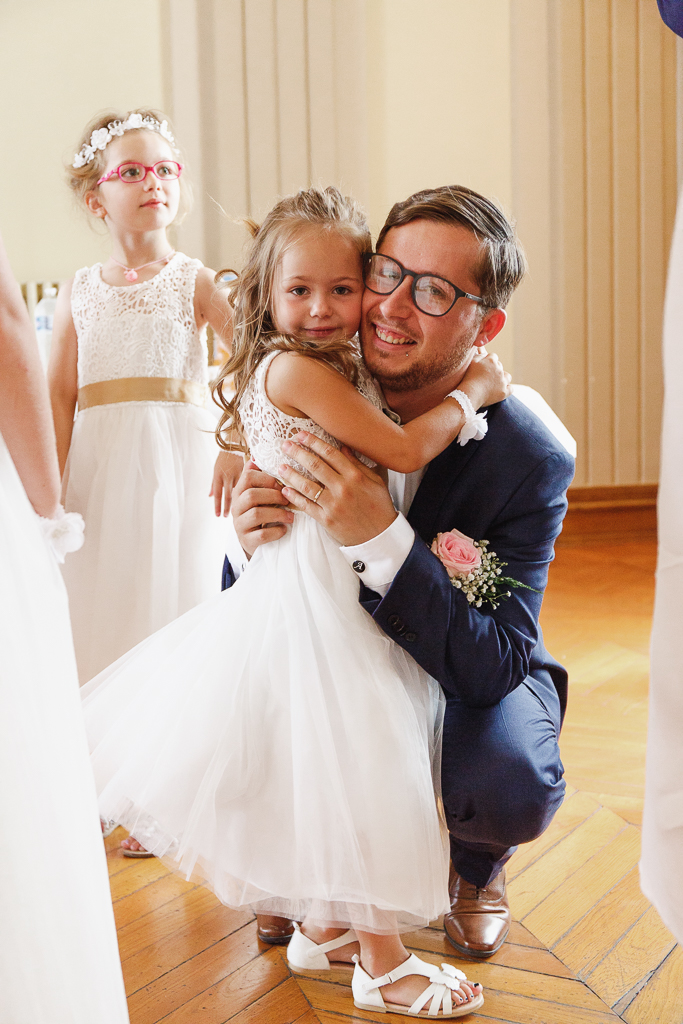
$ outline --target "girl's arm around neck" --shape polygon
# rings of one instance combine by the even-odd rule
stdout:
[[[391,470],[408,473],[422,468],[453,442],[465,423],[464,413],[455,399],[442,402],[433,409],[402,426],[397,425],[358,393],[355,387],[329,364],[295,353],[283,353],[274,358],[268,370],[266,389],[270,401],[285,414],[310,418],[338,440]],[[475,405],[482,404],[475,395],[470,395]]]
[[[60,288],[55,311],[48,377],[51,404],[57,443],[57,449],[60,475],[63,475],[71,441],[78,390],[77,366],[78,354],[77,336],[71,312],[71,294],[73,281],[69,281]]]
[[[212,328],[217,339],[220,352],[224,359],[230,354],[232,342],[233,324],[233,310],[228,300],[228,289],[217,287],[214,282],[215,272],[203,266],[198,272],[195,287],[195,297],[194,301],[196,322],[199,328],[208,323]]]
[[[4,248],[0,239],[0,429],[28,497],[37,513],[48,518],[56,514],[59,497],[59,482],[53,429],[46,383],[39,357],[36,339],[21,293],[12,274]]]

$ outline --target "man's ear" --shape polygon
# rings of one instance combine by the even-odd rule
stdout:
[[[100,198],[93,190],[85,195],[85,203],[90,213],[99,218],[104,219],[107,212],[101,201]]]
[[[483,347],[493,340],[502,329],[506,323],[507,315],[503,309],[495,308],[489,311],[482,320],[474,345],[478,347]]]

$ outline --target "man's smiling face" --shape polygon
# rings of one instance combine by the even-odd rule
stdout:
[[[435,386],[445,394],[457,385],[474,353],[473,345],[486,343],[486,317],[474,301],[461,297],[447,314],[437,318],[421,312],[413,303],[411,294],[412,278],[407,277],[392,294],[381,296],[366,290],[364,294],[361,337],[365,363],[387,392],[406,392]],[[475,294],[480,293],[473,273],[481,257],[481,244],[471,230],[460,225],[418,218],[406,224],[389,229],[379,251],[399,261],[407,269],[420,273],[432,273],[448,280],[463,290]]]

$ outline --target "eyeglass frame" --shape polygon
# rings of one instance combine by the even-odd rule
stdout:
[[[183,170],[183,165],[174,160],[160,160],[151,166],[145,165],[138,161],[125,161],[120,164],[98,180],[97,186],[109,180],[116,174],[124,184],[138,184],[145,181],[150,170],[159,181],[170,180],[179,180]],[[136,180],[127,180],[121,177],[120,170],[123,167],[132,165],[142,167],[145,172],[143,178]],[[171,162],[179,168],[177,177],[169,179],[164,179],[160,178],[155,169],[160,164],[170,164]]]
[[[439,318],[450,312],[459,298],[463,297],[468,298],[479,304],[485,305],[483,298],[467,292],[459,288],[447,279],[433,273],[419,273],[407,269],[396,259],[381,253],[364,253],[363,258],[363,280],[365,287],[375,295],[386,296],[393,294],[400,286],[407,277],[412,277],[411,295],[413,303],[418,310],[426,315]],[[417,282],[422,278],[434,278],[447,284],[455,291],[455,297],[450,306],[442,313],[431,313],[425,310],[416,301]],[[371,261],[375,256],[379,256],[396,264],[401,269],[401,277],[395,286],[388,292],[377,292],[368,285],[366,279],[366,273]]]

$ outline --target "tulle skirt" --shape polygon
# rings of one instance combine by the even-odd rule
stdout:
[[[152,633],[202,601],[220,592],[220,581],[224,550],[225,521],[215,517],[209,492],[217,449],[214,439],[215,420],[206,410],[184,403],[139,402],[99,406],[81,411],[75,421],[65,480],[64,507],[82,513],[86,525],[84,547],[65,561],[64,575],[69,597],[80,683],[85,682]]]
[[[3,838],[0,844],[0,1020],[5,1024],[125,1024],[128,1020],[94,785],[88,758],[64,586],[55,559],[47,547],[3,441],[0,436],[0,818]]]
[[[443,698],[439,687],[404,651],[387,638],[358,603],[358,581],[335,545],[313,521],[301,514],[284,539],[261,547],[245,573],[230,590],[193,610],[138,646],[84,688],[86,724],[103,816],[123,823],[146,848],[165,858],[181,873],[206,880],[225,904],[300,919],[307,914],[324,923],[355,926],[380,933],[422,926],[447,908],[447,836],[437,799]]]

